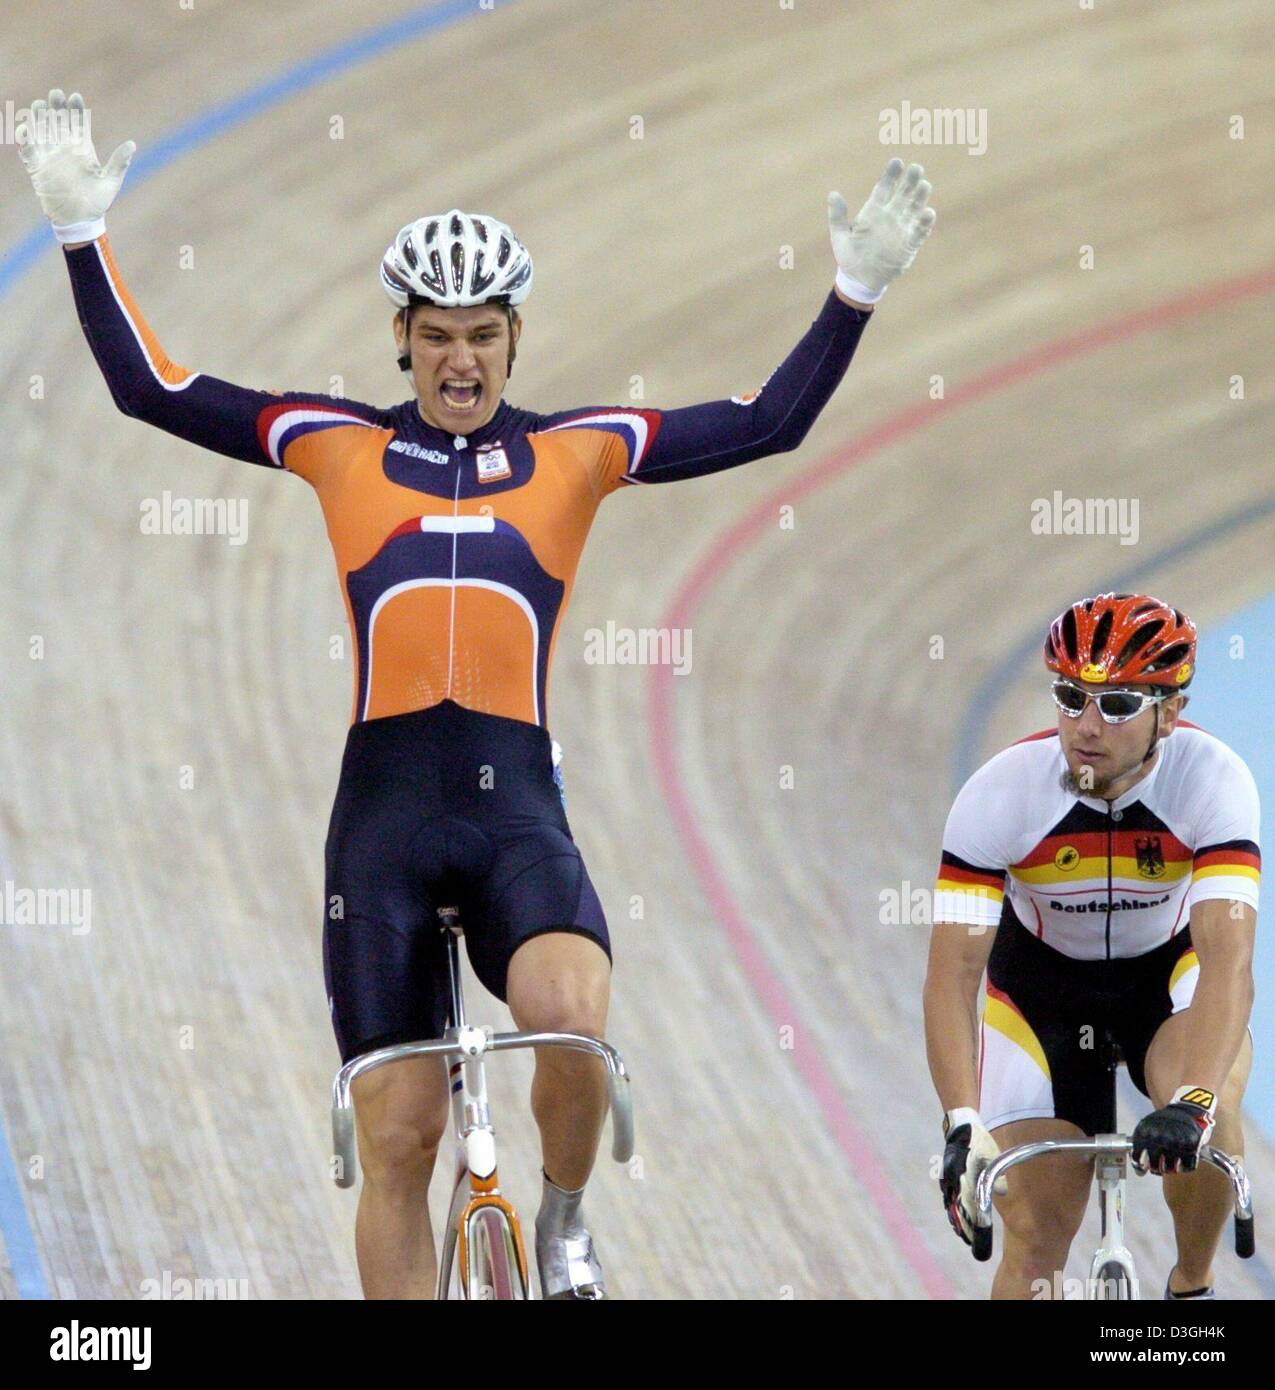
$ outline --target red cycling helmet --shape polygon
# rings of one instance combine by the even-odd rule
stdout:
[[[1197,629],[1191,620],[1182,612],[1148,595],[1105,594],[1071,604],[1052,624],[1044,646],[1045,664],[1051,672],[1086,684],[1141,685],[1183,691],[1194,674]]]

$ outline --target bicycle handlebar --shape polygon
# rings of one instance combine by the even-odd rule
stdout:
[[[331,1111],[334,1167],[333,1177],[337,1187],[348,1188],[354,1185],[357,1168],[357,1156],[351,1094],[352,1082],[359,1076],[392,1062],[415,1056],[454,1056],[471,1060],[474,1054],[460,1044],[454,1036],[394,1045],[365,1053],[342,1066],[334,1079]],[[481,1051],[515,1050],[530,1047],[564,1047],[593,1054],[605,1062],[612,1123],[612,1156],[618,1162],[627,1162],[634,1152],[634,1125],[629,1075],[621,1055],[606,1042],[588,1035],[552,1032],[516,1032],[489,1035]]]
[[[1124,1135],[1100,1135],[1081,1139],[1042,1140],[1015,1146],[1002,1152],[980,1173],[976,1186],[976,1210],[974,1214],[974,1254],[976,1259],[986,1260],[991,1254],[991,1223],[994,1184],[1012,1167],[1046,1153],[1068,1152],[1095,1156],[1114,1155],[1126,1158],[1133,1152],[1131,1138]],[[1235,1251],[1240,1258],[1251,1258],[1255,1249],[1254,1223],[1250,1183],[1242,1159],[1209,1145],[1200,1148],[1200,1158],[1212,1164],[1225,1174],[1231,1182],[1235,1205]]]

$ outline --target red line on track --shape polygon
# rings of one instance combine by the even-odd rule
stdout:
[[[1176,297],[1055,340],[990,369],[953,388],[943,399],[905,408],[769,493],[712,541],[676,591],[659,626],[688,628],[713,584],[752,544],[773,531],[778,506],[791,504],[840,477],[866,459],[962,407],[1099,350],[1175,322],[1275,291],[1275,265],[1256,273]],[[652,752],[661,788],[704,895],[773,1026],[798,1026],[798,1043],[792,1054],[802,1078],[820,1105],[825,1122],[929,1298],[952,1298],[955,1293],[897,1194],[888,1170],[852,1114],[834,1079],[813,1049],[800,1046],[800,1012],[753,934],[703,836],[681,773],[674,729],[674,681],[670,666],[651,666],[648,683],[647,718]],[[936,1219],[935,1230],[946,1234],[944,1225]]]

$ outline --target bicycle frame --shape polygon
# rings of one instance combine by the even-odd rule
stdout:
[[[356,1057],[339,1069],[333,1083],[332,1107],[334,1182],[343,1189],[354,1185],[357,1167],[351,1088],[356,1077],[409,1056],[450,1057],[449,1080],[453,1121],[458,1141],[456,1173],[439,1266],[437,1297],[448,1298],[455,1272],[461,1298],[525,1299],[532,1296],[526,1256],[518,1213],[500,1190],[494,1133],[487,1096],[484,1062],[487,1052],[539,1047],[564,1047],[598,1056],[606,1067],[612,1122],[612,1157],[626,1163],[633,1154],[634,1134],[628,1072],[619,1053],[604,1041],[584,1034],[549,1032],[493,1033],[490,1027],[471,1026],[465,1018],[458,945],[462,930],[455,908],[439,910],[447,943],[451,997],[450,1025],[440,1039],[392,1045]]]

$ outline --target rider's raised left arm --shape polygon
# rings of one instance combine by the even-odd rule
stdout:
[[[935,212],[928,204],[931,188],[920,165],[905,166],[898,158],[890,160],[871,194],[852,221],[840,193],[828,195],[828,221],[836,271],[835,283],[810,329],[760,388],[747,394],[671,410],[627,412],[642,417],[636,429],[615,427],[628,449],[611,446],[602,462],[599,490],[606,493],[623,484],[661,483],[697,477],[798,448],[845,374],[873,308],[889,287],[912,263],[935,223]]]

